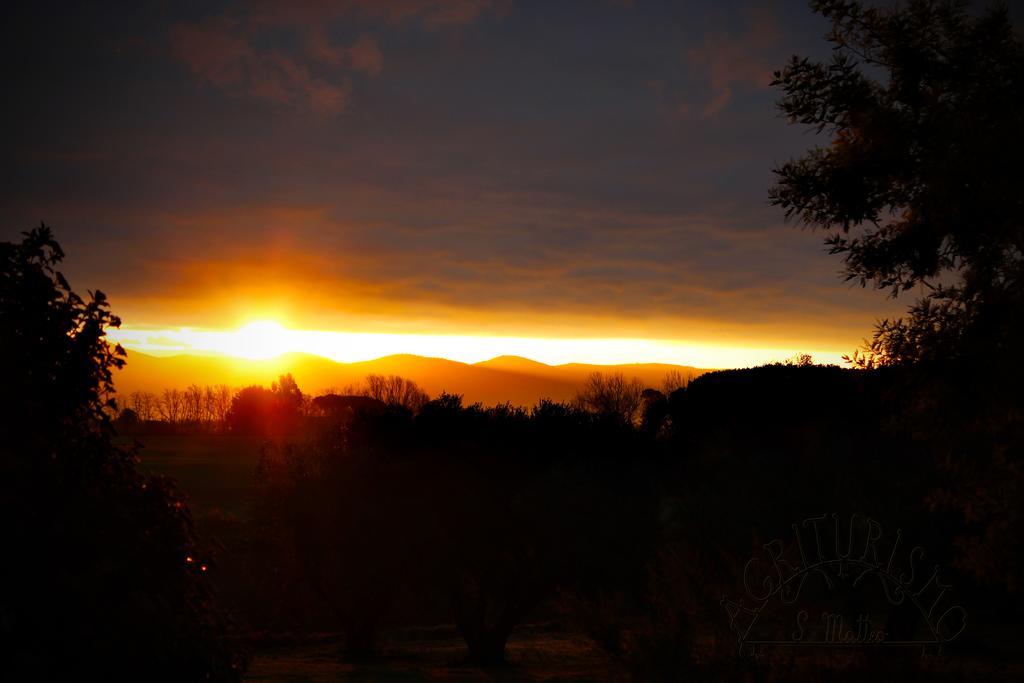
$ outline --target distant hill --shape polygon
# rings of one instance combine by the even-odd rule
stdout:
[[[636,377],[647,386],[660,388],[669,371],[676,370],[685,376],[702,374],[705,370],[684,366],[661,364],[638,364],[611,366],[572,364],[553,366],[514,356],[503,356],[475,364],[411,355],[394,355],[357,363],[339,363],[319,356],[293,353],[266,360],[249,360],[215,356],[183,355],[157,357],[129,350],[126,367],[115,374],[115,385],[121,395],[140,390],[157,392],[167,388],[183,388],[191,384],[226,384],[235,387],[257,384],[268,385],[282,373],[290,372],[304,392],[315,394],[357,383],[370,374],[399,375],[414,380],[433,397],[444,391],[461,394],[468,403],[479,402],[489,405],[501,402],[530,406],[545,397],[559,402],[571,399],[586,377],[592,372],[621,373],[628,377]]]

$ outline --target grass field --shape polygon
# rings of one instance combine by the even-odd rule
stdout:
[[[121,443],[127,445],[137,440],[141,445],[138,452],[144,472],[169,476],[178,481],[194,511],[201,512],[216,509],[237,514],[243,513],[250,502],[254,484],[254,474],[261,450],[262,440],[258,438],[220,434],[194,434],[132,437],[120,437]]]
[[[364,664],[352,664],[339,657],[341,638],[329,635],[254,642],[248,680],[265,682],[388,681],[504,681],[511,683],[542,681],[621,681],[622,675],[592,641],[578,634],[545,625],[522,625],[509,642],[507,666],[483,669],[465,664],[466,645],[453,626],[405,629],[390,636],[379,660]],[[138,451],[142,471],[173,477],[187,497],[190,506],[198,517],[215,509],[245,517],[254,489],[254,475],[263,442],[260,438],[215,434],[119,437],[121,445],[141,444]]]

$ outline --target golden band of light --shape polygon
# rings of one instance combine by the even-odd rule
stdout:
[[[321,356],[340,362],[359,362],[396,354],[411,354],[474,363],[505,355],[519,356],[551,365],[570,363],[608,364],[663,363],[709,368],[745,367],[789,359],[797,353],[811,353],[818,363],[840,363],[841,353],[801,348],[775,348],[728,346],[679,340],[617,338],[561,338],[344,332],[288,329],[273,321],[255,321],[235,330],[217,330],[186,328],[152,330],[127,328],[110,330],[110,338],[128,348],[156,355],[189,354],[214,354],[247,359],[267,359],[294,352]]]

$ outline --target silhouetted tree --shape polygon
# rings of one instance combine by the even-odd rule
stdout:
[[[178,424],[183,418],[183,405],[184,401],[182,392],[177,389],[165,389],[162,394],[159,404],[159,413],[162,420],[170,424]]]
[[[312,406],[315,411],[324,417],[330,418],[336,422],[346,423],[361,411],[379,411],[388,405],[377,399],[362,395],[339,395],[332,392],[315,397],[312,401]]]
[[[431,398],[422,390],[416,382],[396,375],[387,376],[372,374],[365,377],[364,386],[357,389],[355,393],[364,395],[390,405],[401,406],[417,413]]]
[[[639,418],[643,402],[642,397],[644,386],[637,378],[628,379],[621,373],[607,374],[596,372],[588,376],[583,387],[577,392],[576,399],[577,404],[586,409],[598,413],[618,416],[630,424]]]
[[[235,394],[226,417],[226,422],[233,433],[278,437],[292,433],[296,427],[304,404],[303,395],[291,375],[287,374],[282,376],[268,389],[255,385],[243,388]]]
[[[773,81],[784,93],[779,105],[789,119],[830,135],[830,143],[776,169],[778,183],[771,191],[771,201],[807,225],[827,231],[832,253],[843,255],[848,279],[890,290],[893,296],[916,287],[928,290],[903,319],[881,321],[861,363],[897,363],[962,356],[997,357],[1000,364],[1012,360],[1024,340],[1024,200],[1015,171],[1024,160],[1024,48],[1004,8],[989,9],[978,17],[968,12],[966,3],[954,0],[918,0],[888,8],[847,0],[818,0],[811,5],[832,23],[833,58],[826,64],[795,56]]]
[[[183,417],[184,421],[194,423],[199,423],[204,421],[203,403],[203,389],[193,382],[183,393]]]
[[[232,395],[229,387],[225,385],[220,385],[216,386],[206,386],[203,391],[203,420],[216,425],[224,422],[229,409]]]
[[[159,400],[157,396],[149,392],[137,391],[128,396],[128,404],[142,422],[145,422],[156,419],[158,415],[158,406]]]
[[[301,411],[304,403],[303,399],[303,395],[291,374],[288,373],[280,376],[276,382],[272,383],[271,390],[275,396],[282,410],[286,413],[298,415]]]
[[[960,567],[983,579],[1015,587],[1024,568],[1024,467],[1024,398],[1019,390],[1024,379],[1019,354],[1024,345],[1024,199],[1016,171],[1024,158],[1024,44],[1003,6],[974,14],[963,1],[919,0],[886,8],[848,0],[830,0],[811,3],[833,26],[828,37],[835,49],[828,65],[797,57],[775,76],[774,84],[784,91],[779,106],[789,118],[830,136],[830,143],[776,169],[778,183],[771,191],[771,201],[805,224],[828,232],[832,252],[844,256],[847,278],[897,293],[915,288],[924,293],[903,319],[881,321],[864,354],[852,357],[860,366],[887,365],[906,369],[891,404],[895,432],[915,435],[914,448],[939,466],[947,480],[927,501],[936,510],[956,509],[962,518]]]
[[[663,427],[669,411],[668,406],[668,399],[663,392],[649,388],[644,390],[641,396],[641,415],[640,424],[646,433],[655,434]]]
[[[669,396],[675,391],[686,387],[693,379],[693,373],[684,374],[678,370],[671,370],[666,375],[662,385],[662,391],[665,396]]]
[[[135,468],[133,454],[114,446],[108,410],[114,409],[112,371],[124,364],[122,349],[105,341],[106,328],[120,324],[99,290],[83,301],[55,268],[64,255],[46,225],[26,233],[23,242],[0,244],[0,395],[0,525],[5,557],[0,566],[0,640],[3,644],[5,677],[14,680],[60,680],[90,678],[109,680],[228,681],[241,678],[243,662],[226,637],[224,619],[215,608],[205,574],[208,565],[197,550],[189,514],[173,484],[162,478],[142,476]]]

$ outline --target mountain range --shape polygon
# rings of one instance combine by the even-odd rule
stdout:
[[[281,374],[291,373],[302,391],[316,395],[328,391],[342,391],[347,386],[359,383],[369,374],[398,375],[413,380],[432,396],[445,392],[461,394],[466,403],[480,402],[486,405],[506,402],[529,407],[544,398],[560,401],[571,400],[591,372],[621,373],[628,378],[636,377],[646,386],[660,389],[669,372],[678,371],[684,377],[694,377],[707,371],[693,367],[664,364],[593,365],[573,363],[554,366],[515,356],[502,356],[474,364],[408,354],[387,356],[363,362],[341,363],[315,355],[291,353],[265,360],[253,360],[219,356],[187,355],[153,356],[129,349],[125,367],[115,373],[115,387],[121,396],[136,391],[160,392],[167,388],[183,388],[193,383],[203,385],[227,384],[235,388],[256,384],[267,386]]]

